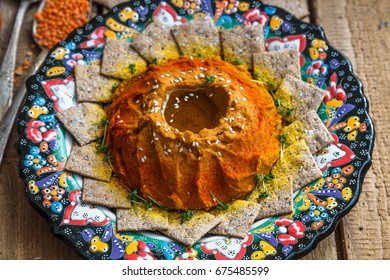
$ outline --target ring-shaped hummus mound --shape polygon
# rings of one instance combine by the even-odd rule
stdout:
[[[272,166],[279,157],[280,143],[277,137],[281,128],[281,118],[276,109],[273,98],[261,84],[252,81],[249,73],[245,70],[222,61],[218,58],[211,59],[183,58],[156,65],[151,65],[145,73],[133,79],[124,81],[115,92],[109,112],[108,142],[115,171],[120,180],[131,189],[137,189],[144,198],[154,201],[171,209],[206,209],[231,200],[245,197],[255,186],[254,175],[259,174],[268,174]]]

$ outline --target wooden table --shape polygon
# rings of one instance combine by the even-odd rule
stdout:
[[[364,85],[365,94],[370,103],[370,114],[376,126],[376,139],[372,166],[366,176],[360,200],[350,213],[342,219],[334,233],[320,243],[317,248],[303,259],[390,259],[390,158],[388,154],[390,143],[390,77],[389,73],[390,53],[390,1],[382,0],[336,0],[318,1],[290,0],[290,7],[301,7],[297,10],[305,20],[322,25],[330,42],[351,60],[355,72]],[[19,157],[16,151],[17,134],[14,127],[0,172],[0,259],[81,259],[74,249],[65,242],[52,235],[49,224],[28,202],[24,190],[24,184],[18,174]],[[37,5],[33,5],[28,12],[23,27],[19,46],[17,66],[21,66],[26,59],[33,61],[39,52],[39,48],[32,45],[31,24]],[[3,58],[17,10],[18,0],[0,0],[0,12],[3,24],[0,34],[0,60]],[[25,78],[23,74],[15,78],[15,93]],[[95,4],[94,14],[102,12],[102,6]],[[275,0],[264,1],[271,4]]]

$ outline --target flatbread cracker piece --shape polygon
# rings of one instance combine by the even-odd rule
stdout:
[[[178,213],[169,213],[169,229],[162,231],[162,233],[182,243],[187,246],[192,246],[220,222],[220,219],[206,212],[202,211],[193,211],[193,216],[189,221],[185,221],[181,224],[181,215]]]
[[[214,209],[209,213],[220,218],[221,222],[208,233],[214,234],[230,236],[230,237],[245,238],[247,235],[254,221],[260,210],[260,205],[249,201],[241,200],[235,200],[226,210],[222,210]]]
[[[66,163],[65,168],[67,170],[86,177],[107,182],[109,182],[112,174],[112,170],[106,159],[105,161],[106,156],[105,154],[97,151],[97,142],[92,143],[81,147],[77,145],[73,145],[72,149]]]
[[[276,215],[285,215],[291,213],[293,210],[293,187],[292,176],[285,174],[284,176],[272,179],[270,182],[265,182],[265,189],[268,191],[269,195],[265,197],[261,196],[264,190],[262,186],[256,187],[248,197],[248,201],[254,202],[259,204],[260,209],[257,216],[255,220],[258,220]]]
[[[283,177],[283,174],[289,174],[293,176],[293,180],[294,192],[317,179],[322,178],[322,172],[319,168],[314,158],[304,140],[300,140],[293,143],[291,145],[284,149],[283,156],[279,161],[277,161],[272,170],[272,174],[277,178],[279,177]]]
[[[217,28],[214,23],[213,19],[208,15],[206,15],[187,22],[183,24],[172,27],[172,33],[176,41],[181,52],[184,56],[191,57],[197,57],[212,58],[216,56],[221,56],[220,36]]]
[[[113,89],[114,88],[119,85],[120,81],[100,74],[100,65],[76,65],[74,69],[75,71],[77,98],[78,102],[93,102],[106,103],[111,102]]]
[[[147,68],[147,63],[135,50],[130,47],[130,43],[125,42],[115,39],[111,38],[107,38],[105,44],[102,61],[101,69],[101,73],[107,76],[123,80],[132,78],[139,75],[144,72]]]
[[[315,154],[333,142],[334,140],[331,134],[321,120],[315,111],[310,110],[299,120],[297,120],[282,129],[281,134],[287,135],[287,142],[292,143],[295,141],[303,139],[309,148],[311,153]]]
[[[80,146],[85,145],[99,138],[103,135],[104,131],[104,127],[101,123],[101,120],[107,119],[107,114],[99,104],[87,102],[82,102],[75,106],[69,108],[63,111],[58,113],[56,116],[63,125],[67,130],[74,138]]]
[[[301,79],[300,66],[299,58],[300,54],[298,50],[282,50],[278,51],[274,51],[261,53],[255,53],[253,56],[253,71],[255,79],[259,80],[269,87],[270,87],[270,90],[277,90],[285,76],[288,74],[298,79]]]
[[[140,53],[142,57],[150,63],[162,63],[167,61],[170,59],[176,59],[180,57],[180,53],[176,43],[171,32],[170,26],[166,25],[157,19],[156,20],[148,24],[144,30],[137,37],[132,44],[132,47]]]
[[[237,27],[229,29],[220,29],[222,49],[224,60],[232,64],[241,65],[245,66],[248,70],[252,70],[253,64],[252,55],[258,53],[265,52],[264,38],[262,25],[255,25],[253,26]]]
[[[286,121],[291,122],[295,120],[303,117],[308,111],[312,110],[317,111],[325,96],[327,92],[326,91],[292,76],[287,74],[280,85],[278,89],[274,95],[275,99],[281,101],[283,105],[291,109],[292,109],[292,113],[284,117]]]
[[[117,219],[117,231],[132,231],[155,230],[162,231],[167,229],[169,227],[168,220],[168,212],[165,210],[163,210],[156,206],[154,206],[150,209],[148,209],[142,204],[133,204],[131,208],[127,209],[117,209],[116,215]]]
[[[112,178],[110,182],[105,182],[88,178],[84,178],[82,192],[82,198],[83,202],[93,204],[101,205],[106,206],[112,208],[131,208],[132,206],[130,201],[128,198],[129,191],[122,186],[118,180]]]

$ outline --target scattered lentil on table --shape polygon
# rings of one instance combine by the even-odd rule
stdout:
[[[51,49],[54,45],[63,40],[75,29],[87,23],[88,21],[88,16],[90,8],[89,0],[48,0],[43,10],[36,13],[35,17],[37,21],[37,26],[35,36],[40,45]]]

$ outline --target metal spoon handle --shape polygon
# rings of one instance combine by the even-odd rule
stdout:
[[[21,105],[25,99],[26,95],[26,87],[25,82],[22,84],[20,89],[14,100],[6,113],[3,118],[0,122],[0,167],[2,162],[2,161],[10,134],[12,129]],[[35,63],[27,72],[26,77],[30,77],[30,76],[35,74],[38,70],[44,61],[49,51],[48,49],[44,49],[38,56]]]
[[[1,121],[12,102],[13,94],[13,84],[15,64],[17,51],[17,47],[20,33],[21,26],[23,22],[26,11],[31,2],[27,1],[22,1],[18,10],[9,44],[0,69],[0,121]]]

